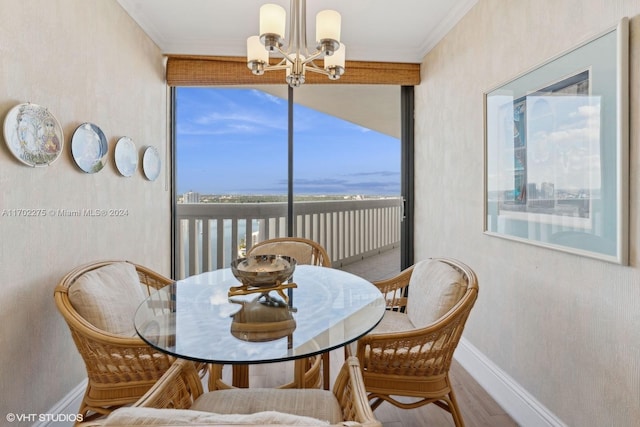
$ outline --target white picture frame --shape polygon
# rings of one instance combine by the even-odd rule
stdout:
[[[628,261],[629,102],[628,97],[629,38],[628,19],[624,18],[613,28],[488,91],[484,93],[485,155],[485,188],[484,233],[491,235],[626,265]]]

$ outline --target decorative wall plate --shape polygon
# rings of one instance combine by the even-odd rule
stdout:
[[[122,137],[117,141],[114,152],[115,163],[118,170],[123,176],[128,177],[132,176],[136,171],[138,163],[138,156],[134,142],[128,137]]]
[[[4,123],[4,137],[10,151],[21,162],[30,166],[47,166],[54,162],[60,155],[64,142],[63,132],[59,122],[45,107],[29,103],[15,105],[7,114]]]
[[[77,127],[73,134],[71,141],[71,149],[72,155],[76,163],[81,170],[87,173],[96,173],[103,169],[106,162],[108,150],[108,145],[106,137],[100,128],[94,124],[90,123],[84,123]]]
[[[154,147],[150,146],[145,149],[143,157],[143,169],[144,173],[148,180],[153,181],[157,179],[160,173],[161,161],[157,149]]]

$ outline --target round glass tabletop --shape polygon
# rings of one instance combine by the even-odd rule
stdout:
[[[332,350],[356,340],[374,328],[384,315],[386,301],[375,286],[361,277],[336,269],[299,264],[295,269],[292,282],[297,286],[285,290],[289,303],[282,305],[264,304],[260,293],[229,297],[229,289],[240,284],[229,269],[223,269],[190,277],[163,288],[147,298],[138,309],[135,316],[135,327],[140,337],[153,347],[178,357],[210,363],[231,364],[264,363],[302,358]],[[271,296],[281,298],[273,290]]]

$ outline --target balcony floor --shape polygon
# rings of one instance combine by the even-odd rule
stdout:
[[[376,281],[392,277],[396,275],[400,272],[400,248],[396,248],[379,253],[381,254],[368,257],[361,260],[337,268],[358,275],[370,281]]]

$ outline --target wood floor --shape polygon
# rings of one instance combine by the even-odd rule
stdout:
[[[450,375],[466,427],[511,427],[517,425],[472,377],[454,360]],[[447,412],[434,405],[427,405],[417,409],[403,410],[384,402],[373,412],[385,427],[405,427],[422,426],[445,427],[454,426],[451,415]],[[250,387],[274,387],[292,380],[293,366],[291,362],[275,364],[252,365],[250,369]],[[339,369],[344,359],[342,349],[331,352],[331,378],[332,384]],[[225,376],[230,382],[230,370],[225,367]]]
[[[517,425],[504,411],[473,379],[454,359],[450,375],[466,427],[508,427]],[[395,407],[385,402],[373,414],[387,427],[422,426],[454,426],[451,415],[433,404],[410,410],[403,410]]]

